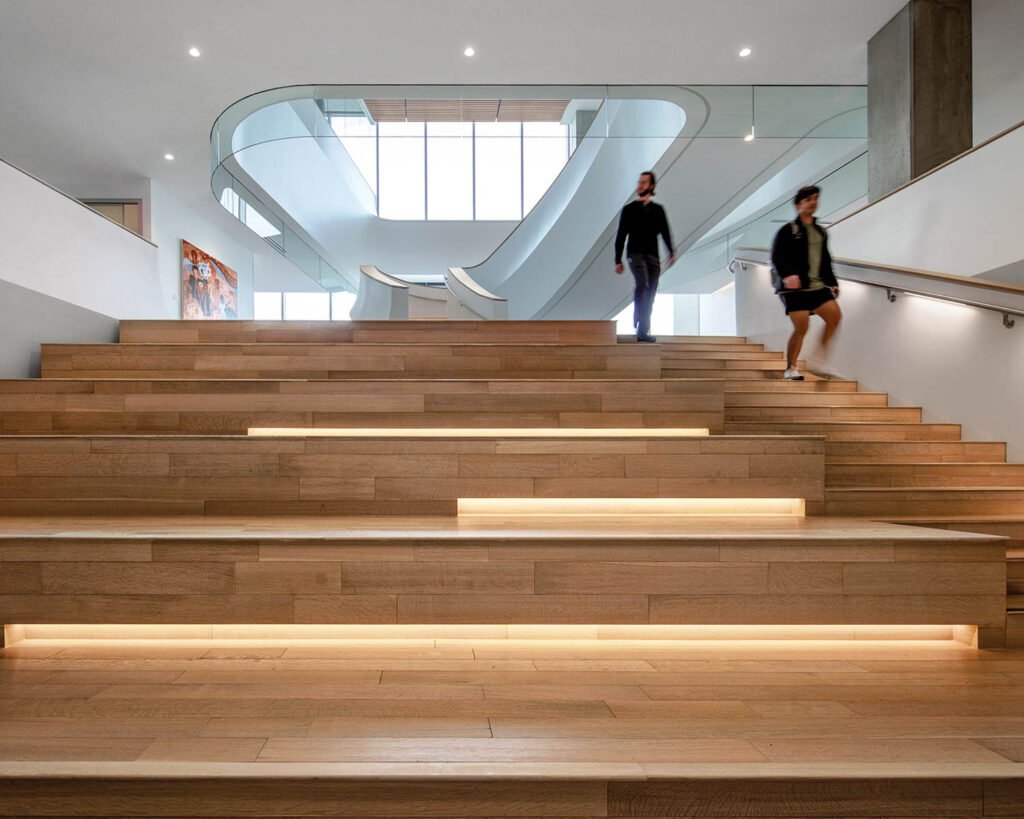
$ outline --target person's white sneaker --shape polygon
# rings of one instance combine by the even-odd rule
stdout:
[[[803,381],[804,377],[796,367],[788,367],[785,371],[783,376],[785,380],[798,381]]]

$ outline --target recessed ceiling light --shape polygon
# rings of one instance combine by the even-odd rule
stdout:
[[[753,53],[750,47],[745,47],[739,51],[739,56],[744,58],[749,56]]]
[[[200,50],[196,47],[191,47],[188,52],[190,56],[198,58],[201,54]]]
[[[169,161],[173,161],[174,159],[174,155],[169,153],[164,154],[164,159]]]
[[[464,55],[467,57],[473,57],[475,54],[475,47],[469,46],[464,49]]]

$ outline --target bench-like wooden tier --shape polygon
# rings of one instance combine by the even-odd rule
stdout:
[[[273,380],[33,379],[0,381],[0,433],[94,433],[245,434],[249,427],[647,427],[707,428],[714,433],[722,432],[724,383],[718,380],[682,381],[617,379],[593,380],[350,379],[338,380]]]
[[[475,342],[597,344],[616,344],[615,321],[428,321],[418,320],[396,321],[229,321],[121,320],[119,339],[123,342],[240,343],[274,342],[357,343],[470,343]]]
[[[11,816],[76,816],[87,805],[91,816],[165,816],[150,810],[174,811],[174,816],[377,817],[533,817],[543,819],[562,817],[660,817],[709,816],[718,819],[765,819],[777,817],[872,817],[876,819],[903,819],[907,817],[1016,817],[1024,792],[1024,777],[1012,763],[852,764],[693,763],[511,762],[503,760],[488,762],[437,763],[423,762],[323,763],[231,762],[11,763],[0,766],[0,813]],[[560,738],[515,746],[578,745]],[[729,746],[701,740],[678,743],[717,749]],[[475,743],[462,739],[443,744],[471,750]],[[286,739],[271,739],[271,748],[288,747]]]
[[[420,343],[282,344],[276,343],[232,344],[210,343],[182,344],[42,344],[41,371],[43,378],[313,378],[555,378],[659,378],[662,370],[658,345],[504,343]]]
[[[697,437],[638,432],[627,437],[596,430],[600,437],[538,436],[505,437],[484,431],[470,439],[408,430],[388,435],[343,438],[168,436],[0,436],[0,515],[107,514],[379,514],[454,515],[458,498],[801,498],[820,504],[824,499],[824,442],[819,438]]]
[[[997,537],[851,520],[686,518],[484,518],[464,519],[247,519],[72,520],[5,522],[0,529],[0,623],[189,624],[391,624],[820,625],[977,625],[982,643],[1001,632],[1004,623],[1005,541]]]

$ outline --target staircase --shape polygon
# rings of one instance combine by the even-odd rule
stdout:
[[[886,396],[845,380],[783,381],[781,356],[740,338],[668,338],[660,344],[620,344],[611,322],[329,322],[124,322],[121,344],[45,344],[40,379],[0,381],[0,620],[11,643],[0,656],[0,815],[173,815],[565,816],[739,815],[935,816],[956,796],[956,815],[972,815],[1024,792],[1020,776],[978,770],[1010,758],[962,737],[1005,739],[1019,694],[1012,676],[977,669],[986,649],[1024,644],[1024,472],[1000,443],[962,441],[958,425],[925,423],[918,408],[890,407]],[[874,764],[888,745],[941,766]],[[37,643],[93,639],[85,654]],[[963,714],[922,721],[909,706]],[[214,636],[232,645],[191,647]]]
[[[1008,537],[1007,572],[1008,645],[1024,645],[1024,464],[1007,464],[1005,443],[964,441],[958,424],[923,423],[921,407],[889,407],[887,394],[864,391],[856,381],[824,380],[807,373],[805,382],[782,381],[783,356],[740,338],[661,337],[663,378],[725,377],[725,434],[760,435],[824,435],[826,440],[825,503],[820,510],[810,503],[807,508],[830,516],[861,517]]]

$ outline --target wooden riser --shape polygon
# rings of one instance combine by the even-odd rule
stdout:
[[[123,320],[120,324],[120,341],[126,343],[341,343],[469,343],[480,342],[515,343],[616,344],[615,323],[611,321],[270,321],[189,321]]]
[[[729,354],[708,354],[707,358],[694,354],[685,354],[673,355],[662,352],[662,369],[719,370],[734,370],[754,372],[763,374],[770,373],[778,373],[780,378],[786,367],[785,359],[769,354],[754,354],[761,357],[751,359],[714,357]],[[804,362],[800,362],[801,370]]]
[[[805,389],[812,384],[825,384],[829,382],[804,371],[805,380],[801,382],[790,382],[783,379],[784,367],[775,369],[758,369],[718,368],[679,366],[673,363],[662,368],[660,377],[668,379],[674,378],[687,379],[718,378],[741,385],[742,390],[750,389],[745,384],[770,383],[788,386],[800,386]]]
[[[955,463],[889,464],[882,463],[840,464],[829,463],[826,467],[826,483],[830,488],[871,487],[883,488],[892,487],[928,488],[949,487],[991,487],[1024,488],[1024,464],[959,464]]]
[[[715,804],[717,819],[781,816],[868,816],[877,819],[948,816],[981,817],[983,806],[1011,819],[1024,796],[1024,780],[1002,774],[979,775],[976,766],[965,765],[966,775],[956,775],[959,766],[897,765],[908,777],[893,778],[881,765],[848,765],[848,771],[823,774],[813,765],[780,765],[762,775],[756,765],[709,765],[696,774],[693,765],[655,766],[673,772],[647,777],[639,764],[602,765],[593,763],[575,766],[580,773],[566,779],[548,772],[554,763],[519,766],[533,774],[500,775],[501,762],[483,763],[485,770],[461,764],[400,766],[408,772],[401,780],[388,775],[387,769],[400,767],[384,761],[370,767],[379,773],[344,773],[346,766],[340,761],[298,767],[267,762],[252,763],[261,776],[222,763],[173,767],[190,773],[161,774],[168,764],[150,763],[143,775],[136,764],[27,766],[34,773],[6,778],[0,791],[0,812],[13,816],[72,816],[86,804],[91,816],[143,816],[160,815],[218,817],[251,816],[326,817],[359,816],[421,816],[481,819],[494,816],[635,818],[650,816],[651,805],[658,805],[659,816],[698,816],[702,807]],[[36,768],[54,773],[41,776]],[[922,772],[909,778],[914,768]]]
[[[904,407],[835,407],[831,406],[775,407],[733,407],[726,408],[725,414],[726,422],[782,422],[791,421],[798,418],[802,421],[841,421],[895,423],[921,423],[921,412],[920,408]]]
[[[846,396],[858,394],[858,385],[855,381],[811,379],[802,382],[786,381],[780,378],[736,378],[733,373],[721,375],[727,395],[740,394],[747,396],[758,394],[780,398],[784,400],[801,396],[821,396],[839,394]]]
[[[660,371],[660,354],[656,347],[639,345],[452,344],[143,344],[97,345],[43,344],[40,369],[44,378],[293,378],[316,379],[345,378],[603,378],[658,378]]]
[[[681,344],[696,344],[701,345],[705,344],[720,345],[725,344],[735,346],[744,346],[750,344],[745,337],[725,336],[693,336],[659,335],[658,342],[666,345]],[[618,335],[617,338],[620,343],[635,343],[635,337],[631,335]]]
[[[904,489],[829,489],[826,493],[825,511],[828,516],[867,516],[877,518],[944,515],[955,516],[986,515],[1024,515],[1024,489]]]
[[[658,339],[664,353],[672,354],[677,353],[696,352],[701,353],[720,352],[752,353],[765,351],[764,344],[738,343],[667,342],[660,338]]]
[[[1002,542],[990,537],[874,524],[779,522],[766,539],[764,523],[677,522],[652,536],[638,523],[561,526],[541,518],[539,523],[516,522],[514,534],[496,524],[462,520],[448,527],[419,518],[405,525],[363,519],[348,527],[298,519],[294,527],[244,522],[244,537],[210,534],[192,522],[140,522],[141,535],[124,525],[74,523],[84,535],[39,537],[30,525],[9,527],[0,544],[5,583],[0,592],[0,622],[38,624],[524,624],[939,625],[966,624],[1003,628],[1005,564]]]
[[[1006,648],[1024,648],[1024,612],[1007,613],[1006,644]],[[1024,799],[1024,794],[1019,798]]]
[[[769,362],[774,363],[783,360],[779,353],[760,349],[751,349],[747,347],[733,350],[726,350],[702,349],[696,345],[688,346],[684,349],[679,349],[671,345],[661,345],[663,360],[667,362],[678,361],[726,362],[722,366],[733,366],[727,362],[745,363],[749,362],[757,366],[762,362]]]
[[[0,437],[0,515],[214,514],[357,514],[452,515],[460,498],[801,498],[823,500],[824,443],[818,439],[670,438],[507,438],[489,435],[471,439],[435,437],[327,438],[255,438],[103,436]]]
[[[866,441],[871,442],[898,441],[960,441],[960,426],[951,424],[925,424],[871,423],[810,421],[805,423],[759,422],[726,422],[726,434],[749,435],[825,435],[829,441]]]
[[[957,463],[973,462],[1004,463],[1006,456],[1006,448],[1004,443],[948,441],[841,441],[831,440],[826,443],[827,462],[831,464],[872,462],[901,464],[950,462]]]
[[[244,434],[250,427],[627,427],[663,427],[706,428],[716,434],[723,429],[721,382],[675,383],[655,380],[553,381],[426,381],[420,380],[284,381],[58,380],[0,382],[0,430],[4,433],[125,433]]]
[[[725,407],[734,408],[766,407],[771,408],[801,408],[801,410],[812,407],[869,407],[880,408],[887,407],[887,395],[882,393],[825,391],[819,390],[761,392],[736,390],[726,388]],[[820,384],[829,384],[834,382],[815,382],[812,386]],[[787,388],[794,385],[787,383]]]

